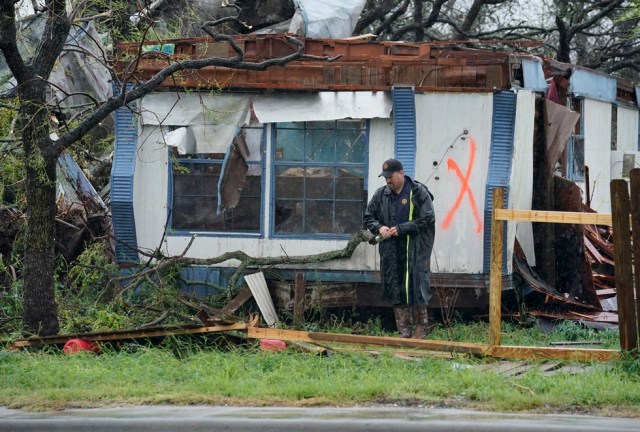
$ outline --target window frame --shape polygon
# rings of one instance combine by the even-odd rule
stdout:
[[[265,206],[266,178],[268,174],[266,171],[266,142],[268,131],[267,125],[263,124],[260,126],[244,126],[239,129],[262,129],[262,136],[260,142],[260,151],[261,157],[259,162],[248,161],[247,164],[259,165],[262,173],[260,181],[260,204],[259,227],[258,231],[225,231],[203,230],[177,229],[173,229],[173,209],[174,187],[174,158],[172,154],[172,148],[168,148],[168,169],[167,221],[165,231],[167,236],[183,236],[195,234],[202,237],[225,237],[229,238],[238,237],[251,237],[260,238],[264,237],[265,227]],[[188,164],[215,164],[222,165],[224,159],[203,159],[197,159],[189,160]]]
[[[582,156],[583,162],[585,157],[584,150],[585,152],[585,136],[584,132],[585,124],[585,115],[584,111],[585,107],[585,99],[583,98],[569,97],[570,104],[571,104],[569,108],[574,109],[574,102],[579,104],[579,108],[580,117],[576,126],[579,130],[579,134],[574,130],[570,136],[567,143],[567,167],[566,178],[575,182],[584,182],[586,178],[586,174],[584,164],[581,170],[582,175],[576,175],[575,166],[575,160],[574,156],[575,150],[575,141],[578,139],[582,140],[582,150],[583,154]]]
[[[360,121],[364,122],[364,126],[361,130],[364,134],[363,162],[350,162],[318,162],[306,161],[306,145],[303,151],[302,161],[281,161],[276,158],[278,147],[277,134],[279,124],[292,123],[286,122],[271,123],[271,143],[270,153],[271,161],[269,208],[270,217],[269,224],[269,238],[310,239],[349,239],[354,233],[326,233],[300,232],[276,233],[276,202],[278,198],[276,194],[276,174],[279,166],[307,168],[329,168],[333,169],[346,168],[361,168],[363,173],[362,199],[363,211],[367,204],[367,188],[370,132],[370,119],[338,119],[329,121],[334,121],[334,126],[333,131],[342,130],[337,128],[337,122],[347,120]],[[305,124],[303,128],[283,128],[307,131],[307,124],[314,121],[296,122]],[[335,210],[335,187],[332,201]],[[322,130],[321,127],[314,130]],[[306,211],[303,217],[306,217]]]

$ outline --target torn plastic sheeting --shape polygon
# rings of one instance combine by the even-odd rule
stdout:
[[[188,153],[225,153],[237,133],[239,127],[249,123],[251,95],[232,95],[228,94],[210,95],[191,94],[169,92],[165,93],[155,93],[145,96],[142,101],[142,108],[141,123],[145,125],[186,126],[190,131],[182,131],[171,137],[172,141],[166,144],[177,146],[180,152],[181,147]],[[180,144],[175,141],[185,132],[184,138],[188,140],[192,136],[195,141],[195,145],[188,143]]]
[[[296,13],[291,23],[290,32],[298,34],[299,23],[301,18],[304,23],[304,32],[301,36],[316,38],[346,38],[351,36],[367,0],[294,0],[296,7]]]
[[[349,118],[357,119],[378,118],[390,118],[392,106],[391,95],[386,92],[368,92],[324,92],[264,95],[256,96],[253,102],[254,111],[260,123],[269,123],[303,121],[316,121],[335,120]]]
[[[175,147],[180,155],[194,153],[196,146],[196,140],[191,127],[181,127],[167,133],[164,138],[166,145],[171,147]]]

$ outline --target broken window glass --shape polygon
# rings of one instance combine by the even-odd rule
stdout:
[[[362,213],[366,204],[364,188],[365,158],[367,143],[366,120],[338,120],[332,121],[281,123],[275,125],[274,188],[274,233],[279,234],[352,234],[361,228]]]
[[[172,191],[171,226],[172,230],[224,232],[242,232],[259,233],[261,228],[262,172],[262,158],[263,126],[242,127],[227,149],[226,153],[179,154],[175,151],[172,158]]]

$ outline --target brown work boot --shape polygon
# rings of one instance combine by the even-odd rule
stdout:
[[[406,338],[410,338],[412,333],[413,316],[411,308],[407,306],[394,306],[394,312],[397,329],[399,332],[401,337]]]
[[[422,339],[430,333],[431,333],[432,328],[429,324],[429,318],[428,309],[426,305],[415,305],[412,309],[413,320],[415,324],[415,328],[411,337],[417,339]]]

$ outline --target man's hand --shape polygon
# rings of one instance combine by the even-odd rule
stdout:
[[[385,239],[387,239],[393,236],[397,236],[398,232],[397,227],[392,227],[390,228],[385,226],[381,226],[378,231]]]

